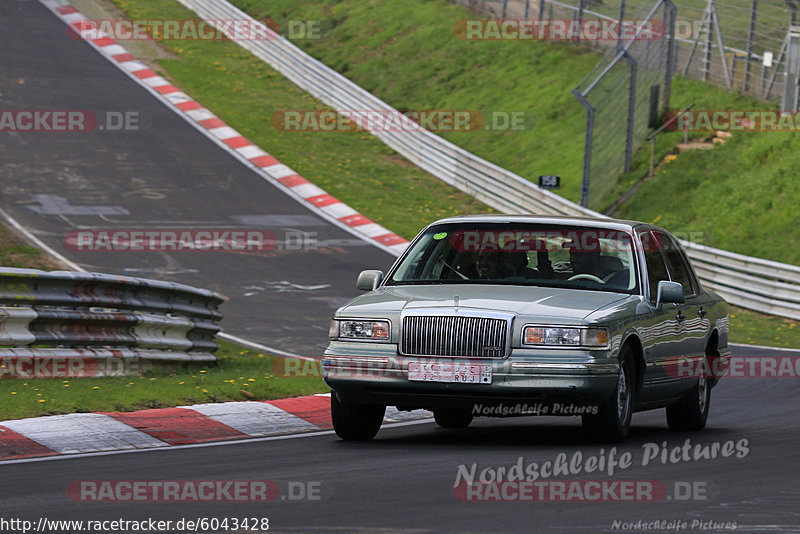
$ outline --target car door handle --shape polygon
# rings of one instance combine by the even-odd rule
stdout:
[[[679,311],[677,315],[676,314],[676,319],[680,322],[686,319],[685,313],[684,315],[682,311]]]
[[[702,318],[706,316],[707,314],[707,313],[701,306],[700,309],[698,311],[698,315]]]

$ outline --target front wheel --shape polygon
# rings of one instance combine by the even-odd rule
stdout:
[[[360,441],[371,440],[377,434],[383,421],[386,407],[381,405],[346,403],[339,401],[336,392],[331,392],[331,413],[334,430],[339,438],[343,440],[355,440]]]
[[[473,420],[473,415],[469,409],[449,408],[440,408],[433,411],[435,420],[438,425],[443,428],[467,428]]]
[[[666,408],[668,426],[670,430],[677,431],[698,431],[703,429],[706,425],[710,404],[711,387],[710,380],[705,377],[699,377],[697,383],[686,397],[678,404],[673,405]]]
[[[582,425],[587,436],[593,441],[608,442],[620,442],[628,436],[632,417],[636,379],[632,351],[626,344],[620,351],[620,369],[616,386],[612,397],[602,404],[596,415],[582,415]]]

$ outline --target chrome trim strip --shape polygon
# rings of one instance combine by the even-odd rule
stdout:
[[[619,372],[619,363],[556,363],[534,362],[512,362],[512,370],[565,370],[607,372]]]

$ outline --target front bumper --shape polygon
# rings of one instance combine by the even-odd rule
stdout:
[[[370,352],[363,345],[327,350],[322,360],[325,381],[343,402],[378,404],[396,406],[403,409],[482,406],[493,407],[523,404],[543,406],[568,403],[577,406],[597,406],[612,395],[618,379],[619,363],[604,351],[515,349],[509,358],[495,359],[399,356],[395,346],[383,345],[380,350]],[[492,382],[475,384],[413,381],[408,379],[408,362],[421,361],[443,361],[487,365],[492,367]]]

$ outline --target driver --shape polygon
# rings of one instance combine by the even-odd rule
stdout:
[[[479,279],[495,279],[502,278],[508,275],[505,265],[503,252],[487,250],[483,250],[477,253],[475,268]]]
[[[604,270],[601,265],[601,253],[599,241],[595,236],[584,236],[583,242],[583,246],[576,241],[565,242],[563,246],[569,249],[570,255],[570,264],[574,275],[587,274],[605,281],[605,277],[613,274],[613,271],[609,272]]]

